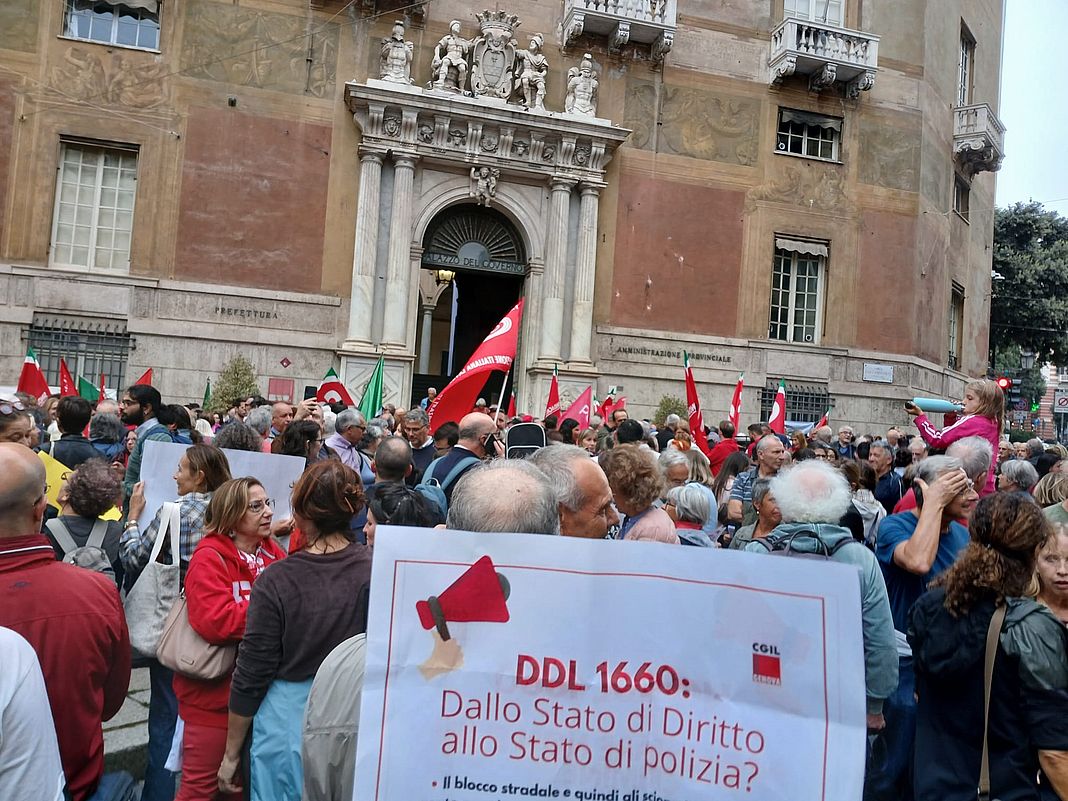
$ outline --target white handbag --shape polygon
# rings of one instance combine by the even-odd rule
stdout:
[[[180,563],[179,548],[180,526],[180,505],[176,502],[163,503],[160,512],[160,524],[148,563],[126,596],[124,607],[132,649],[135,656],[156,660],[157,646],[163,631],[165,621],[180,593]],[[165,539],[170,541],[171,564],[161,564],[158,560]]]

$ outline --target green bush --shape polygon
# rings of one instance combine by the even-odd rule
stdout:
[[[261,394],[257,381],[256,373],[251,362],[242,355],[238,355],[228,362],[212,386],[211,411],[225,412],[237,401],[243,398]]]
[[[666,418],[669,414],[677,414],[685,421],[687,418],[688,407],[684,401],[676,396],[670,395],[663,395],[660,400],[657,409],[655,413],[653,422],[659,427],[664,425]]]

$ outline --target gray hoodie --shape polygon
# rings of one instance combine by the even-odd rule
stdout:
[[[756,540],[746,545],[746,550],[755,553],[767,553],[774,548],[776,540],[801,532],[813,532],[808,536],[796,536],[791,543],[791,550],[802,553],[824,554],[824,548],[830,551],[841,542],[848,541],[853,544],[842,545],[832,557],[834,561],[855,566],[858,570],[860,585],[867,707],[868,714],[881,714],[884,699],[896,690],[898,682],[898,656],[890,607],[883,575],[874,554],[866,547],[855,540],[849,530],[838,525],[819,523],[782,523],[765,540]]]

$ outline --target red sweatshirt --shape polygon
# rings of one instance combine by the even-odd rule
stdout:
[[[251,588],[257,578],[230,538],[219,534],[208,534],[198,544],[190,561],[185,581],[185,588],[190,624],[207,641],[220,645],[239,642],[243,638]],[[227,725],[230,675],[213,681],[203,681],[176,674],[172,683],[179,702],[179,714],[185,722],[225,729]],[[285,553],[273,538],[263,541],[264,560],[267,565],[285,557]]]
[[[732,454],[740,451],[740,447],[735,439],[732,437],[722,439],[711,449],[711,453],[708,456],[710,463],[710,469],[713,476],[717,476],[727,458]]]
[[[64,771],[73,800],[82,801],[95,791],[105,766],[102,721],[112,718],[123,705],[130,680],[131,651],[126,621],[114,581],[99,573],[56,561],[52,546],[44,536],[38,534],[0,540],[0,624],[19,633],[32,645],[40,661],[51,706]]]
[[[945,449],[958,440],[972,436],[980,436],[990,443],[992,448],[992,458],[986,485],[981,487],[977,485],[975,489],[982,498],[996,492],[996,466],[1000,435],[998,429],[997,420],[979,415],[964,415],[951,425],[942,430],[936,429],[924,414],[920,414],[914,420],[921,436],[930,447],[940,449]]]

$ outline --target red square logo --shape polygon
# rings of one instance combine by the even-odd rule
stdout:
[[[778,656],[759,654],[753,653],[753,679],[755,682],[776,685],[781,685],[781,662]]]

